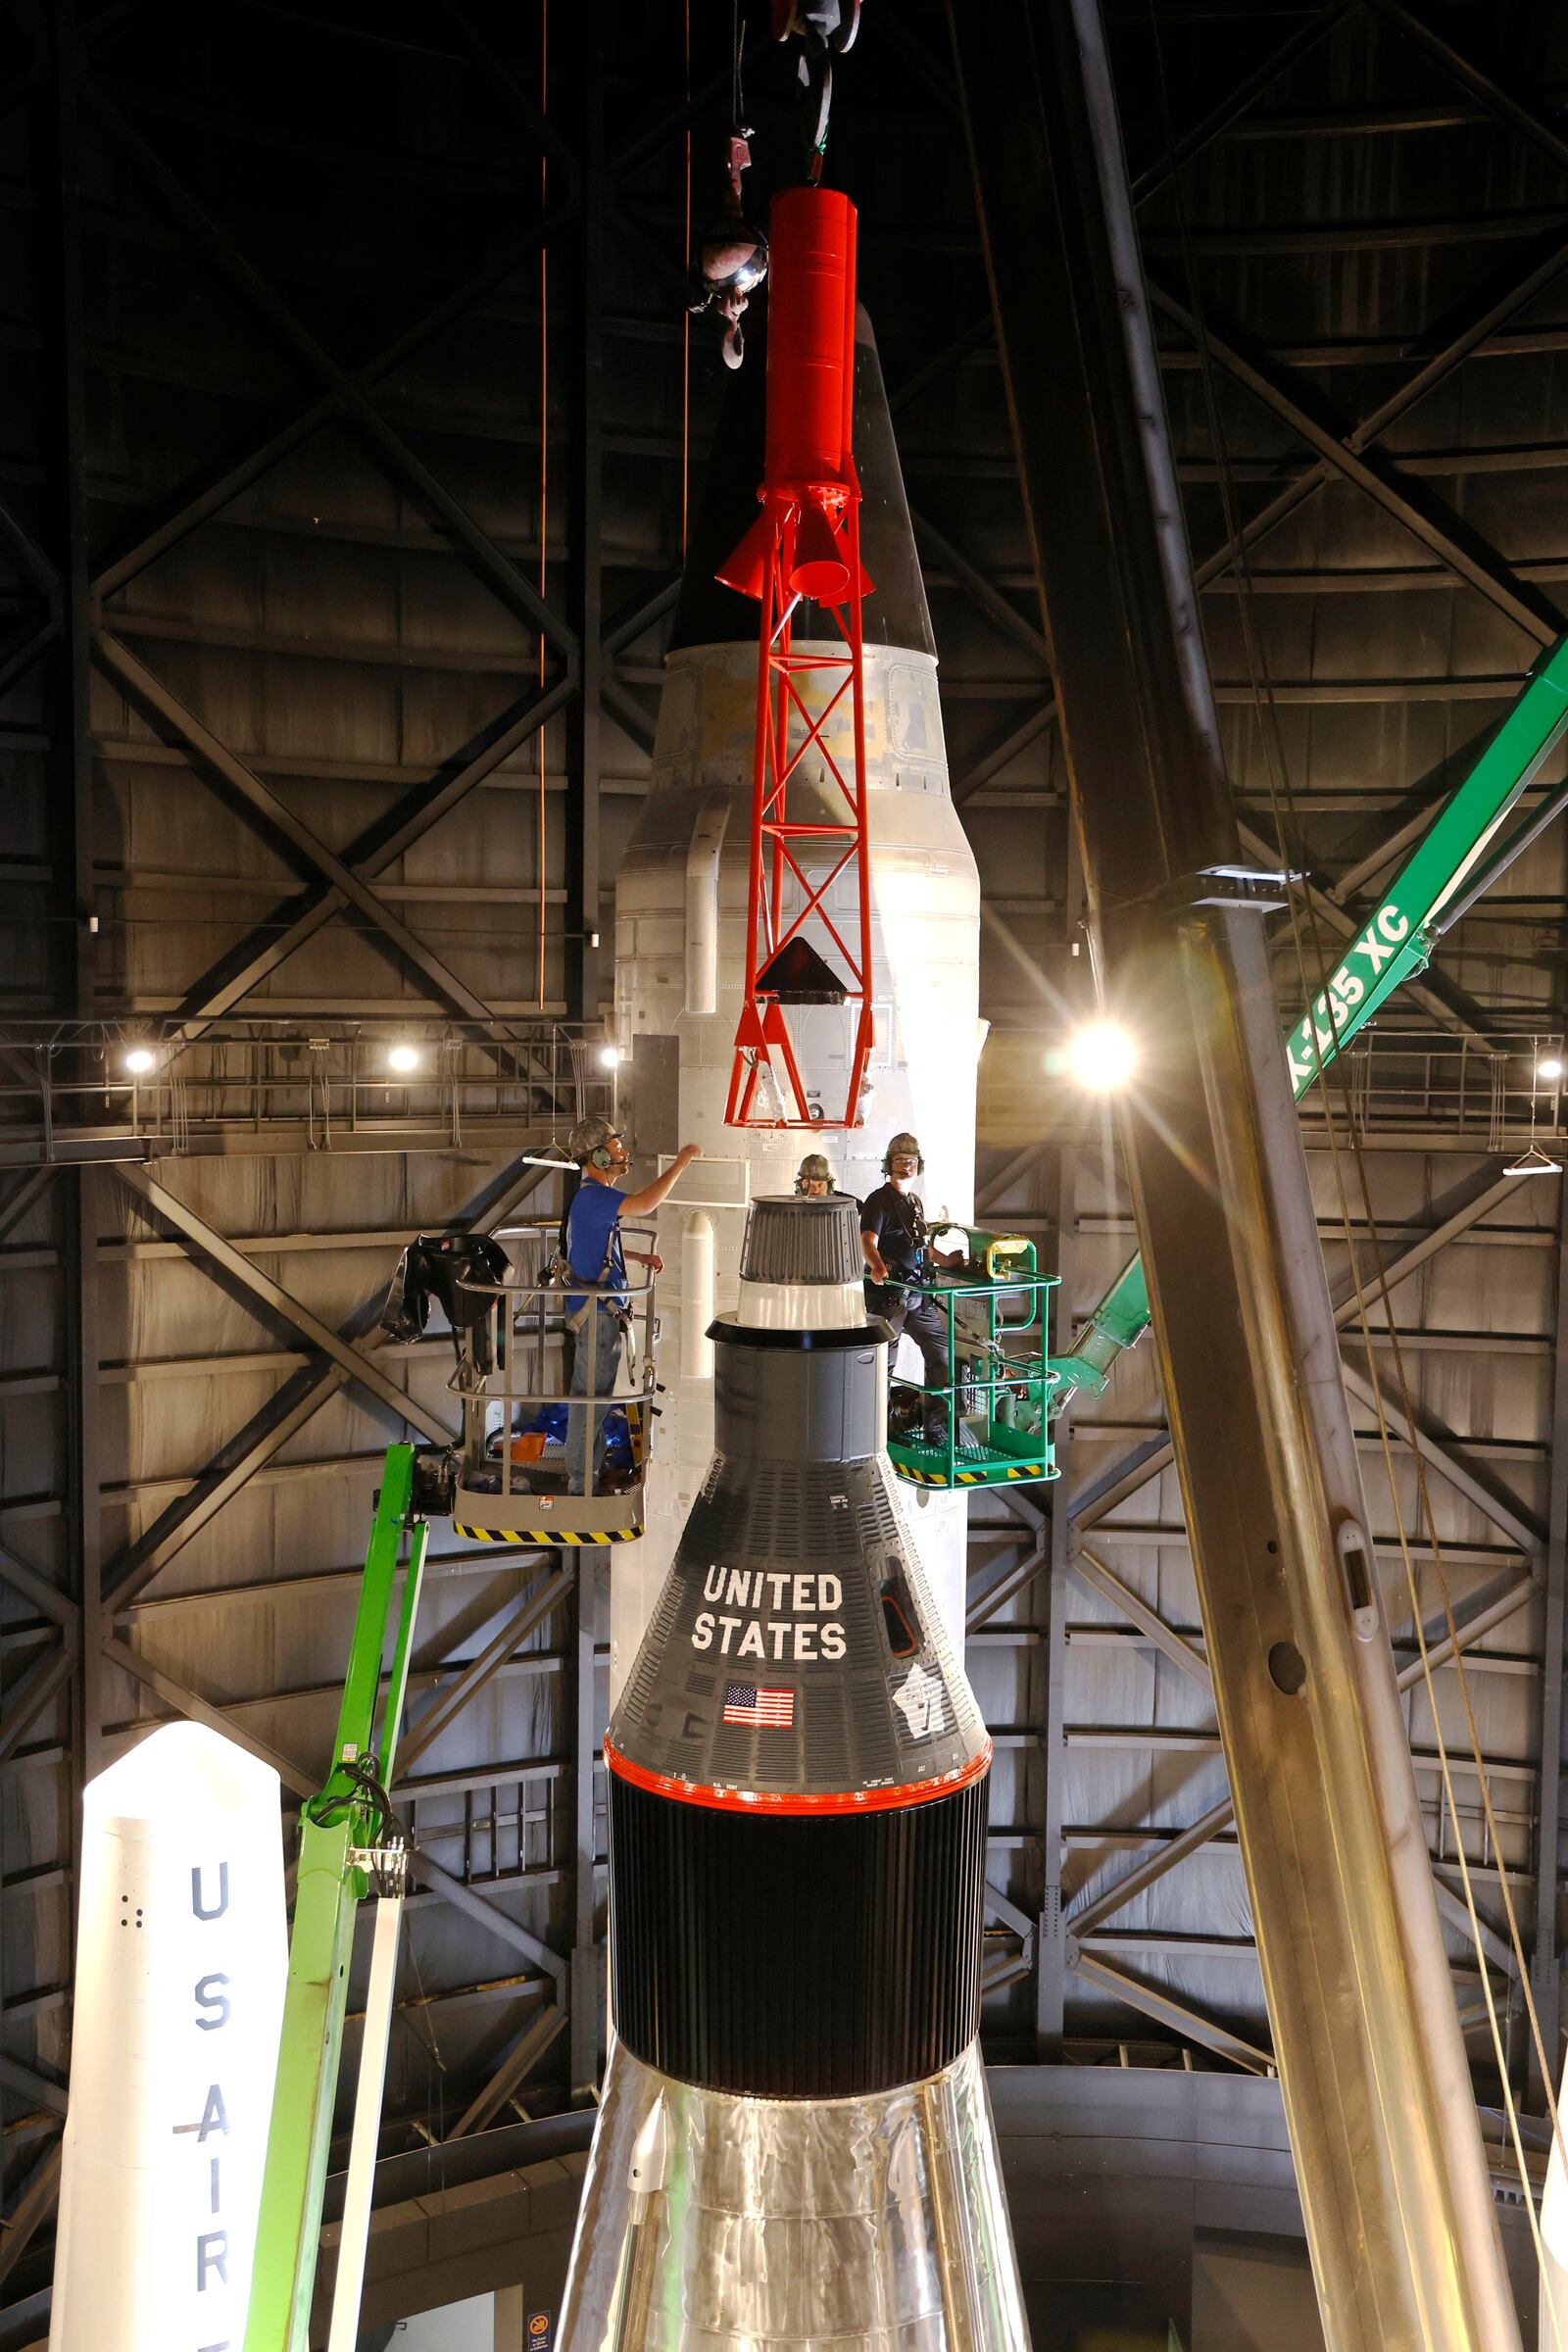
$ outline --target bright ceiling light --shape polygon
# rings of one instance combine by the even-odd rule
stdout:
[[[1101,1018],[1086,1023],[1068,1038],[1066,1053],[1068,1072],[1078,1085],[1095,1092],[1113,1092],[1125,1087],[1136,1071],[1139,1055],[1132,1036],[1118,1022]]]
[[[1552,1052],[1543,1056],[1537,1065],[1536,1074],[1540,1081],[1554,1085],[1563,1078],[1568,1068],[1560,1053]]]
[[[390,1048],[387,1054],[388,1065],[393,1071],[406,1074],[416,1071],[420,1066],[422,1057],[417,1047],[410,1041],[400,1041]]]
[[[618,1066],[621,1058],[620,1051],[615,1045],[608,1043],[600,1048],[598,1057],[600,1066],[607,1069],[613,1069]]]
[[[123,1054],[123,1067],[133,1075],[143,1075],[155,1070],[157,1057],[153,1050],[146,1046],[134,1046]]]

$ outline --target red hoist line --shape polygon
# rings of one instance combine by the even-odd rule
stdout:
[[[725,1118],[729,1125],[758,1128],[855,1127],[874,1034],[861,613],[869,588],[859,557],[859,488],[853,461],[856,214],[843,194],[801,186],[776,197],[771,214],[763,511],[718,577],[760,604],[746,978]],[[824,1004],[857,1006],[847,1098],[837,1117],[811,1108],[784,1007]],[[794,650],[794,613],[803,598],[829,613],[844,648]],[[840,924],[828,910],[828,896],[846,875],[852,877],[857,922]],[[812,925],[836,953],[836,971],[808,933]],[[773,1083],[757,1102],[764,1070]]]

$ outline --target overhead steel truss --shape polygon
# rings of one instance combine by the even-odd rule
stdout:
[[[571,825],[563,926],[574,937],[564,1012],[591,1020],[602,990],[600,797],[606,720],[646,754],[653,737],[635,653],[673,607],[677,561],[617,612],[607,612],[601,561],[610,421],[602,373],[606,239],[641,239],[636,176],[724,102],[709,82],[607,157],[603,73],[589,46],[576,114],[545,118],[514,74],[498,80],[523,142],[550,162],[550,200],[427,310],[355,366],[334,356],[194,195],[166,146],[106,84],[122,10],[75,26],[71,10],[6,0],[35,47],[32,74],[18,94],[43,135],[46,253],[59,272],[47,532],[24,526],[0,484],[0,533],[26,584],[0,644],[0,688],[48,672],[57,820],[52,888],[62,940],[58,1004],[87,1022],[101,1014],[88,689],[93,665],[119,685],[194,770],[286,847],[300,884],[187,988],[171,1021],[191,1045],[258,1004],[263,983],[332,923],[352,923],[432,1009],[482,1028],[507,1067],[525,1068],[526,1026],[483,1002],[384,891],[389,871],[551,722],[566,720]],[[0,1517],[0,1576],[39,1623],[6,1694],[0,1763],[57,1751],[75,1786],[103,1748],[103,1662],[133,1676],[160,1708],[214,1722],[270,1759],[301,1794],[305,1768],[157,1659],[156,1580],[334,1396],[356,1389],[390,1425],[437,1434],[373,1335],[379,1291],[339,1325],[325,1324],[182,1199],[177,1172],[45,1161],[14,1174],[0,1201],[0,1246],[47,1203],[65,1305],[67,1583],[26,1561],[24,1530]],[[115,599],[332,422],[343,422],[466,568],[546,644],[546,670],[342,848],[323,841],[117,628]],[[594,1669],[600,1601],[559,1572],[501,1601],[459,1653],[418,1678],[399,1797],[415,1803],[466,1786],[490,1803],[454,1859],[450,1827],[416,1841],[424,1901],[458,1909],[517,1971],[444,1996],[496,2001],[529,1987],[533,2005],[448,2132],[480,2131],[516,2100],[568,2036],[567,2083],[582,2084],[597,2065]],[[969,1615],[974,1636],[1037,1635],[1028,1721],[997,1727],[1001,1745],[1044,1757],[1032,1817],[994,1825],[987,1995],[1026,2006],[1034,2047],[1059,2047],[1074,1980],[1226,2064],[1266,2068],[1267,2049],[1138,1978],[1132,1947],[1102,1940],[1136,1895],[1227,1832],[1228,1799],[1132,1847],[1130,1866],[1092,1903],[1061,1903],[1061,1854],[1100,1833],[1062,1819],[1059,1759],[1071,1729],[1068,1592],[1085,1585],[1198,1690],[1207,1673],[1199,1642],[1140,1597],[1108,1554],[1120,1508],[1169,1461],[1156,1434],[1090,1484],[1064,1476],[1054,1510],[1008,1495],[1013,1532],[977,1531]],[[194,471],[98,550],[86,544],[84,366],[78,304],[84,143],[111,147],[305,377],[310,390],[246,450]],[[1175,368],[1207,359],[1300,445],[1300,470],[1226,543],[1200,556],[1199,585],[1229,593],[1240,564],[1331,482],[1347,482],[1421,542],[1425,561],[1486,599],[1519,639],[1519,666],[1563,624],[1534,568],[1516,565],[1383,447],[1394,426],[1516,322],[1568,267],[1568,244],[1538,250],[1401,352],[1403,382],[1359,419],[1332,414],[1298,366],[1179,295],[1169,253],[1154,264]],[[102,1358],[104,1237],[131,1198],[155,1234],[241,1292],[301,1361],[132,1542],[114,1552],[104,1533],[102,1441],[93,1407]],[[558,255],[571,323],[568,478],[573,555],[559,601],[540,593],[379,405],[396,371],[536,266],[542,250]],[[1491,1470],[1419,1426],[1398,1435],[1496,1527],[1502,1559],[1459,1629],[1470,1644],[1544,1594],[1541,1755],[1560,1753],[1568,1497],[1568,1298],[1559,1270],[1550,1501],[1544,1526]],[[1393,0],[1335,0],[1134,172],[1146,206],[1361,10],[1372,13],[1539,154],[1568,171],[1568,147],[1530,100],[1503,90],[1416,10]],[[922,508],[916,526],[930,577],[1004,648],[1014,670],[975,684],[995,722],[953,785],[959,806],[977,801],[1051,732],[1054,716],[1044,641],[996,570]],[[502,1678],[546,1672],[570,1691],[562,1753],[410,1776],[409,1766]],[[559,1866],[518,1862],[510,1884],[571,1878],[571,1947],[555,1949],[505,1912],[506,1872],[488,1894],[472,1847],[499,1854],[505,1818],[537,1811],[564,1790],[570,1852]],[[55,2194],[62,2084],[7,2051],[0,2081],[38,2114],[0,2243],[0,2280],[21,2262]],[[1535,1811],[1532,1984],[1549,2034],[1561,2016],[1555,1923],[1560,1774],[1550,1767],[1528,1787]],[[1029,1144],[992,1172],[986,1194],[998,1209],[1030,1184],[1071,1259],[1075,1154]],[[1389,1265],[1388,1292],[1496,1215],[1515,1187],[1493,1167]],[[892,396],[903,420],[991,340],[977,267],[972,318]],[[516,1212],[541,1176],[514,1159],[450,1210],[454,1222],[488,1230]],[[1346,928],[1409,828],[1405,824],[1320,889],[1319,909]],[[1432,1021],[1485,1035],[1485,1009],[1456,997],[1438,971],[1417,1001]],[[63,1987],[10,1987],[0,2019],[17,2031]],[[70,1691],[65,1741],[39,1732]],[[518,1651],[525,1637],[554,1625],[555,1649]],[[940,69],[925,78],[925,100],[952,101]],[[1510,1957],[1492,1928],[1487,1957],[1501,1970]],[[1446,1662],[1446,1629],[1430,1626],[1433,1662]],[[1037,1629],[1022,1614],[1042,1592],[1049,1604]],[[653,249],[672,298],[680,271]]]

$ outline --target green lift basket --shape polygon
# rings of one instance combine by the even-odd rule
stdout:
[[[971,1228],[944,1228],[965,1233],[966,1270],[906,1287],[933,1300],[947,1323],[948,1382],[939,1388],[896,1379],[890,1398],[889,1454],[898,1477],[927,1489],[966,1489],[1039,1482],[1057,1476],[1051,1434],[1052,1394],[1060,1377],[1048,1358],[1049,1295],[1056,1278],[1038,1273],[1035,1246],[1026,1240]],[[925,1434],[933,1419],[943,1424],[940,1439],[929,1443]]]

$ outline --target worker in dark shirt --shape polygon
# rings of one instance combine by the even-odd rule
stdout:
[[[593,1116],[577,1123],[566,1147],[582,1174],[564,1222],[564,1254],[573,1276],[586,1285],[615,1293],[626,1292],[627,1278],[619,1225],[622,1215],[644,1216],[656,1211],[686,1167],[701,1154],[699,1146],[684,1145],[667,1170],[634,1193],[620,1189],[631,1164],[625,1141],[608,1119]],[[610,1396],[615,1387],[628,1316],[613,1298],[575,1293],[565,1298],[568,1320],[577,1322],[569,1391],[574,1397]],[[567,1479],[571,1494],[585,1494],[588,1410],[574,1406],[568,1411]],[[594,1408],[593,1476],[598,1490],[606,1446],[608,1407]],[[655,1251],[632,1256],[658,1274],[663,1264]]]
[[[907,1286],[929,1280],[933,1269],[947,1270],[962,1263],[961,1254],[945,1257],[931,1250],[922,1201],[911,1188],[925,1165],[916,1137],[906,1131],[893,1136],[884,1156],[883,1173],[887,1181],[867,1198],[861,1207],[861,1239],[866,1267],[867,1310],[888,1322],[894,1337],[888,1364],[891,1378],[901,1337],[907,1332],[921,1351],[926,1389],[947,1391],[951,1381],[947,1319],[935,1303]],[[926,1398],[924,1432],[927,1444],[945,1445],[948,1437],[948,1396],[937,1396]]]
[[[836,1189],[833,1169],[824,1154],[813,1152],[806,1155],[801,1161],[796,1180],[795,1189],[798,1197],[825,1199],[832,1197]]]

